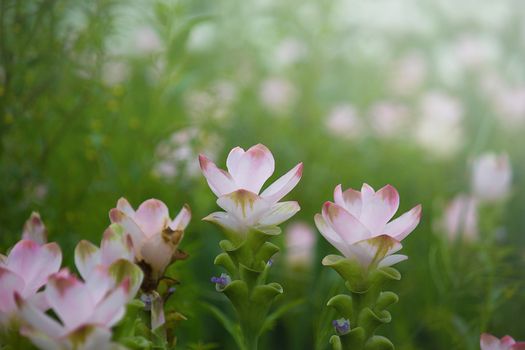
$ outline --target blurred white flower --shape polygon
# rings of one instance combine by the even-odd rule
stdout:
[[[494,153],[485,153],[476,158],[473,162],[472,171],[472,190],[475,197],[481,201],[491,202],[501,200],[507,197],[510,191],[512,179],[512,170],[509,158],[507,154],[503,153],[499,155]]]
[[[129,73],[129,69],[127,65],[123,62],[117,61],[108,61],[103,65],[102,70],[102,79],[105,84],[109,86],[112,86],[120,84],[126,79]]]
[[[235,103],[237,96],[237,87],[233,82],[226,80],[222,80],[211,83],[207,89],[201,90],[193,90],[184,95],[184,103],[188,114],[191,118],[196,120],[209,118],[220,119],[226,118],[229,114],[232,104]]]
[[[333,107],[326,119],[326,126],[330,133],[341,138],[354,139],[362,135],[363,127],[362,122],[358,115],[357,110],[351,104],[341,104]]]
[[[315,245],[317,240],[317,236],[312,227],[306,223],[300,222],[294,222],[288,226],[285,234],[286,244],[286,259],[289,266],[296,267],[310,267],[313,261],[315,254]]]
[[[191,52],[202,52],[208,50],[213,44],[216,39],[216,34],[217,30],[216,25],[210,22],[205,22],[194,26],[191,31],[188,39],[186,45],[187,50]]]
[[[477,69],[495,62],[499,58],[501,49],[500,48],[497,41],[493,38],[486,36],[476,35],[465,33],[458,37],[458,38],[454,44],[453,51],[462,67],[466,69]]]
[[[390,101],[382,101],[371,106],[370,113],[370,120],[372,128],[379,137],[389,138],[401,134],[404,129],[404,127],[407,123],[409,116],[409,110],[405,105]]]
[[[307,48],[303,42],[295,38],[286,38],[278,44],[274,54],[275,61],[277,65],[285,67],[286,66],[292,65],[304,59],[307,54]]]
[[[259,95],[260,101],[264,107],[276,114],[282,114],[287,112],[296,101],[298,97],[298,91],[291,81],[278,77],[272,77],[263,81],[260,86]]]
[[[166,140],[161,142],[157,147],[155,154],[157,161],[152,172],[157,176],[165,180],[171,180],[177,176],[182,175],[190,178],[194,178],[200,174],[200,170],[198,158],[198,154],[203,150],[214,159],[218,154],[222,147],[222,142],[220,138],[213,134],[209,134],[194,127],[190,127],[176,131]]]
[[[505,88],[496,93],[492,98],[493,104],[499,118],[506,126],[513,127],[517,126],[525,122],[525,86],[519,86],[521,87]]]
[[[420,89],[427,75],[427,63],[423,55],[419,52],[413,51],[398,59],[394,64],[389,81],[389,87],[394,94],[403,95],[409,95],[413,94]]]
[[[138,53],[143,54],[148,54],[160,51],[162,49],[163,45],[158,35],[154,30],[154,29],[148,26],[144,26],[136,29],[134,33],[134,46]]]
[[[425,150],[435,155],[445,157],[450,156],[459,150],[463,141],[463,130],[462,126],[463,108],[461,102],[457,99],[444,93],[435,91],[428,93],[422,97],[420,108],[421,118],[416,126],[415,133],[415,139]]]
[[[442,223],[443,227],[449,238],[452,241],[459,237],[462,237],[467,240],[472,241],[478,239],[478,213],[477,202],[475,198],[464,194],[460,194],[451,201],[448,204],[445,209]]]

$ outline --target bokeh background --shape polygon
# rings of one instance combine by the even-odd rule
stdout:
[[[276,178],[302,160],[305,164],[303,179],[288,198],[298,200],[303,208],[284,228],[277,242],[284,249],[274,261],[273,279],[282,283],[287,293],[277,303],[277,307],[297,301],[262,339],[264,349],[327,349],[333,315],[325,308],[327,299],[343,288],[339,277],[319,264],[323,256],[336,251],[314,230],[313,217],[338,183],[358,189],[364,181],[378,189],[389,182],[400,191],[402,212],[422,202],[423,219],[417,230],[404,241],[404,252],[410,259],[398,265],[404,279],[390,287],[400,295],[400,302],[393,309],[393,323],[378,332],[391,338],[397,349],[477,349],[481,331],[525,339],[523,282],[525,277],[525,2],[519,0],[372,0],[257,0],[251,1],[155,0],[145,1],[93,0],[0,0],[0,249],[3,253],[21,237],[22,225],[32,211],[40,211],[52,239],[61,244],[67,263],[72,263],[74,245],[82,238],[97,243],[109,222],[108,212],[122,195],[135,206],[152,197],[166,201],[174,216],[185,202],[191,205],[193,218],[181,247],[191,255],[187,261],[175,263],[169,273],[181,282],[168,307],[188,316],[176,329],[180,349],[234,349],[233,341],[203,303],[211,303],[229,313],[229,305],[208,280],[222,271],[212,264],[222,233],[199,219],[216,210],[215,199],[199,171],[197,157],[201,152],[223,165],[230,148],[265,143],[276,156]],[[474,215],[462,209],[455,223],[447,224],[448,203],[459,195],[472,196],[472,163],[485,152],[507,153],[512,169],[512,186],[504,199],[477,204]],[[313,227],[317,240],[310,263],[296,264],[287,257],[293,249],[286,249],[287,230],[298,221]]]

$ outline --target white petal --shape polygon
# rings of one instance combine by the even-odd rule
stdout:
[[[234,180],[236,185],[239,189],[244,189],[252,192],[258,194],[266,180],[273,174],[275,165],[273,156],[267,147],[261,144],[257,144],[241,154],[241,149],[235,149],[229,154],[231,155],[227,161],[229,173]]]
[[[374,234],[381,234],[381,231],[385,226],[389,220],[393,217],[399,206],[399,195],[397,191],[394,187],[387,185],[372,195],[363,195],[363,201],[361,214],[359,218],[362,223]]]
[[[338,185],[334,191],[334,202],[338,205],[344,208],[356,218],[360,218],[362,207],[361,193],[351,188],[350,188],[343,192],[342,190],[342,186]]]
[[[185,204],[179,213],[171,223],[169,227],[173,230],[185,230],[191,219],[191,210],[189,206],[190,205]]]
[[[271,204],[254,193],[244,190],[238,190],[227,195],[222,196],[218,198],[217,203],[220,207],[233,216],[242,223],[249,226],[253,225],[258,222],[262,215],[270,209]]]
[[[316,214],[314,217],[315,224],[322,235],[337,249],[344,255],[347,256],[349,253],[348,244],[342,240],[342,239],[331,227],[324,219],[321,214]]]
[[[345,242],[350,245],[354,243],[371,237],[371,234],[363,224],[351,214],[340,206],[330,202],[326,202],[323,207],[322,214],[325,220],[341,238]]]
[[[405,255],[399,254],[394,254],[384,258],[378,265],[378,267],[386,267],[391,266],[400,262],[408,259],[409,258]]]
[[[199,160],[201,169],[207,181],[210,188],[214,193],[218,197],[232,192],[238,189],[233,179],[230,174],[223,170],[218,168],[213,162],[203,155],[199,155]]]
[[[287,220],[297,213],[301,209],[298,203],[294,201],[289,201],[287,202],[282,202],[274,204],[266,214],[260,219],[258,223],[263,226],[278,225],[283,222]]]
[[[281,199],[293,189],[297,184],[301,178],[303,169],[303,163],[300,163],[292,169],[273,183],[261,193],[261,197],[262,197],[273,203],[277,202]]]
[[[95,267],[101,263],[101,257],[100,253],[99,248],[90,242],[85,240],[81,240],[77,245],[75,249],[74,255],[75,263],[77,269],[84,280],[88,280]]]
[[[403,240],[406,236],[412,232],[419,223],[421,218],[421,213],[422,209],[421,205],[418,205],[412,209],[386,225],[383,233],[388,235],[394,238],[399,241]]]

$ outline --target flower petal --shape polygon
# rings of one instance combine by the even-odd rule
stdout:
[[[170,222],[169,212],[167,206],[162,201],[155,199],[150,199],[143,202],[136,211],[134,220],[142,230],[147,237],[150,237],[160,232],[166,228]]]
[[[332,228],[326,221],[321,214],[315,214],[314,219],[316,225],[321,234],[337,249],[344,255],[347,256],[349,253],[348,244],[342,240],[342,239]]]
[[[405,255],[399,254],[394,254],[392,255],[387,256],[383,259],[382,259],[378,265],[379,268],[384,267],[393,266],[391,265],[397,264],[397,263],[408,259],[409,258]]]
[[[281,199],[293,189],[301,179],[303,170],[303,163],[300,163],[292,169],[273,183],[261,193],[261,197],[262,197],[273,203],[277,202]]]
[[[399,241],[403,240],[407,236],[412,232],[419,223],[421,218],[422,206],[418,205],[396,219],[386,225],[385,230],[384,228],[383,233],[388,235],[394,238]]]
[[[91,294],[84,284],[66,270],[62,271],[50,277],[45,290],[46,297],[50,305],[63,322],[65,327],[69,330],[74,329],[83,324],[89,317],[93,311],[95,304]]]
[[[42,220],[41,219],[40,214],[36,212],[32,212],[30,218],[25,222],[23,230],[22,239],[27,239],[31,240],[40,245],[46,244],[47,240],[47,230]]]
[[[129,280],[126,280],[123,284],[108,294],[101,302],[97,304],[91,316],[87,322],[88,323],[103,325],[109,328],[121,320],[125,313],[125,306],[128,300],[129,286]]]
[[[346,243],[350,245],[354,243],[371,237],[370,231],[357,219],[347,211],[341,207],[331,202],[326,202],[323,207],[322,213],[323,217],[326,221],[333,229]]]
[[[77,245],[75,249],[74,256],[76,266],[78,271],[84,280],[89,279],[90,275],[94,271],[95,267],[101,263],[101,255],[98,247],[86,240],[81,240]]]
[[[361,192],[355,190],[350,188],[343,192],[342,190],[342,186],[338,185],[334,191],[334,202],[345,209],[356,218],[360,218],[362,207]]]
[[[141,248],[141,255],[144,261],[152,268],[152,272],[155,278],[158,278],[162,276],[167,266],[171,263],[173,255],[176,252],[177,246],[168,241],[162,233],[159,233],[144,242]]]
[[[173,230],[185,230],[191,219],[191,210],[189,206],[190,205],[185,204],[179,213],[171,223],[169,227]]]
[[[234,232],[242,232],[245,228],[242,224],[234,215],[224,212],[214,212],[202,219],[202,220],[206,221],[211,222],[221,227],[227,231]]]
[[[108,266],[119,259],[123,259],[133,261],[134,259],[134,251],[131,236],[124,233],[124,228],[118,224],[112,224],[105,230],[101,244],[100,254],[101,256],[101,262],[104,266]]]
[[[350,245],[351,256],[361,263],[362,266],[367,267],[374,264],[379,264],[388,256],[400,250],[403,247],[400,243],[391,237],[386,235],[383,235],[363,240]],[[388,259],[385,264],[391,262]],[[393,258],[394,262],[397,258]]]
[[[274,204],[267,213],[264,214],[262,218],[258,222],[258,224],[264,226],[278,225],[287,220],[297,213],[300,209],[298,202],[292,201],[282,202]]]
[[[14,298],[15,292],[22,293],[25,284],[23,279],[15,273],[4,267],[0,267],[0,312],[10,313],[16,309],[15,299]]]
[[[128,216],[123,212],[116,208],[112,208],[109,215],[112,223],[117,223],[121,225],[124,229],[125,233],[131,237],[137,260],[140,256],[139,248],[146,237],[142,230],[132,218]]]
[[[51,337],[56,338],[62,335],[65,329],[55,320],[47,315],[41,310],[40,310],[33,305],[23,300],[19,295],[15,295],[16,303],[18,307],[20,317],[30,326],[43,333]]]
[[[135,214],[135,211],[128,201],[124,198],[122,197],[117,201],[117,205],[116,208],[123,212],[128,216],[131,218],[133,218]]]
[[[151,308],[151,326],[152,330],[154,330],[161,326],[165,323],[164,307],[162,298],[155,290],[153,293]]]
[[[245,225],[251,226],[258,222],[258,221],[263,214],[270,209],[271,205],[269,202],[260,197],[256,194],[246,190],[238,190],[227,195],[222,196],[218,198],[217,203],[224,210],[235,217],[239,221]]]
[[[6,265],[11,270],[23,278],[25,282],[25,287],[22,295],[26,297],[36,292],[39,288],[45,284],[49,276],[57,271],[60,267],[62,259],[62,254],[59,246],[55,243],[49,243],[41,246],[30,240],[22,240],[15,245],[8,256]]]
[[[387,185],[378,191],[373,195],[367,195],[363,194],[363,201],[361,214],[359,218],[362,223],[374,234],[380,234],[382,230],[390,219],[394,216],[399,206],[399,195],[396,189],[392,185]]]
[[[213,162],[203,155],[199,155],[199,160],[201,169],[207,181],[210,188],[214,193],[218,197],[230,193],[234,191],[238,188],[230,174],[223,170],[218,168]]]
[[[231,151],[227,161],[228,171],[238,188],[247,190],[258,194],[260,191],[263,185],[274,172],[275,162],[272,154],[268,148],[260,143],[243,152],[241,148],[235,148]]]

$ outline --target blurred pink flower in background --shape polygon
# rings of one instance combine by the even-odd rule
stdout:
[[[134,33],[134,39],[133,41],[136,51],[141,54],[149,54],[157,52],[161,50],[163,46],[163,44],[156,31],[152,28],[148,26],[144,26],[136,29]]]
[[[427,73],[427,63],[423,55],[419,52],[413,51],[400,58],[395,62],[391,72],[389,83],[390,90],[395,94],[404,96],[413,94],[419,90],[426,79]]]
[[[460,194],[447,204],[442,221],[442,224],[450,240],[452,241],[460,237],[470,241],[476,240],[478,237],[478,211],[476,199],[468,195]]]
[[[382,138],[389,138],[400,135],[403,131],[408,121],[410,114],[409,109],[403,104],[390,101],[380,101],[371,106],[369,114],[372,128],[377,135]]]
[[[428,152],[438,156],[447,157],[452,155],[458,151],[462,144],[464,139],[462,123],[463,115],[463,107],[460,101],[456,98],[442,92],[436,91],[431,91],[422,96],[420,105],[421,117],[416,126],[415,133],[415,140]]]
[[[517,342],[511,337],[507,335],[500,339],[497,338],[492,335],[485,333],[483,333],[480,338],[480,344],[481,350],[525,350],[525,342]]]
[[[512,181],[512,169],[508,155],[505,153],[500,154],[490,153],[485,153],[474,159],[472,167],[472,178],[471,182],[473,194],[478,200],[489,202],[502,200],[508,196],[510,192]]]
[[[494,64],[499,57],[500,53],[500,49],[497,41],[493,38],[482,35],[470,33],[464,33],[458,37],[453,45],[453,54],[462,68],[467,70],[478,69]]]
[[[421,205],[418,205],[394,220],[389,222],[398,210],[399,204],[399,194],[395,188],[388,185],[375,192],[373,188],[367,184],[363,184],[361,192],[350,188],[343,192],[340,184],[334,190],[334,202],[327,202],[323,205],[322,214],[315,214],[315,222],[322,235],[347,258],[356,260],[364,267],[376,266],[380,267],[389,266],[407,259],[406,255],[394,254],[402,248],[401,241],[411,233],[419,223],[421,216]]]
[[[272,77],[263,81],[260,86],[259,97],[261,104],[274,114],[285,114],[297,100],[299,93],[293,83],[285,78],[277,77]]]
[[[305,58],[308,52],[306,47],[304,43],[298,39],[291,37],[289,37],[282,40],[276,47],[274,55],[276,63],[280,66],[284,67],[295,64]]]
[[[287,227],[285,236],[286,244],[286,259],[289,266],[296,267],[310,267],[313,261],[315,254],[315,245],[317,240],[317,236],[311,226],[303,222],[294,222]]]
[[[102,68],[102,80],[106,85],[111,86],[118,85],[125,81],[129,74],[129,68],[124,62],[118,61],[112,60],[114,61],[109,61],[105,62]]]
[[[361,120],[358,116],[357,110],[351,104],[341,104],[332,108],[325,122],[327,128],[330,133],[335,136],[347,139],[354,139],[362,135],[363,127]]]

